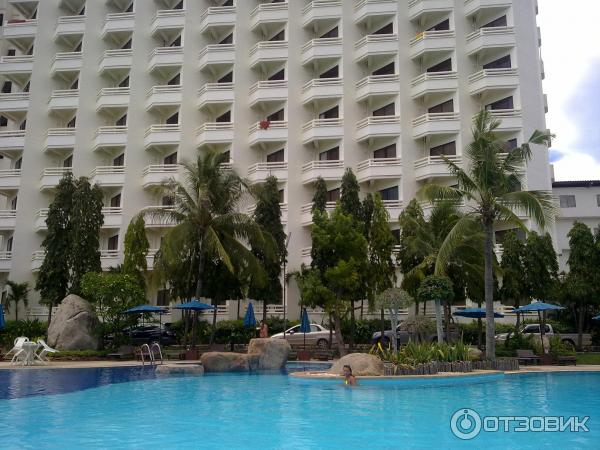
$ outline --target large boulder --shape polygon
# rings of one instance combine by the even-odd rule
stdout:
[[[250,340],[248,348],[248,355],[258,355],[258,369],[267,370],[277,370],[283,368],[287,362],[291,347],[287,341],[282,339],[259,338]]]
[[[352,371],[355,376],[382,376],[384,373],[384,364],[378,356],[361,353],[352,353],[341,358],[335,362],[328,372],[337,375],[343,375],[343,366],[347,365],[351,367]]]
[[[98,318],[91,304],[79,296],[71,294],[64,298],[52,319],[48,332],[48,344],[52,347],[62,350],[97,350],[99,346],[99,339],[94,330],[99,324]]]
[[[469,347],[468,353],[469,357],[469,359],[473,361],[477,361],[482,360],[484,356],[483,352],[479,349],[475,347]]]
[[[201,361],[205,372],[241,372],[258,369],[258,357],[251,355],[229,352],[208,352],[201,355]]]

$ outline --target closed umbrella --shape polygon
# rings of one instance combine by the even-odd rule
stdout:
[[[176,305],[172,308],[188,311],[192,311],[196,312],[196,316],[193,324],[192,335],[192,346],[195,346],[195,323],[197,320],[197,316],[199,311],[210,310],[215,308],[214,306],[201,302],[195,299],[189,302]]]
[[[5,327],[5,321],[4,314],[4,310],[2,305],[0,305],[0,330],[3,330]]]
[[[478,348],[481,348],[482,321],[481,319],[486,317],[486,311],[482,308],[464,308],[466,309],[459,310],[453,313],[454,316],[457,316],[471,318],[476,318],[478,322]],[[501,318],[505,316],[500,313],[494,312],[494,318]]]
[[[253,305],[252,303],[249,303],[246,312],[243,323],[244,327],[249,328],[257,327],[256,326],[257,322],[255,317]]]
[[[559,310],[565,309],[564,307],[560,306],[539,301],[535,301],[530,304],[514,310],[522,313],[525,312],[537,312],[540,322],[540,335],[542,348],[542,352],[545,353],[544,344],[543,338],[545,333],[545,315],[546,311]]]
[[[306,347],[306,333],[311,331],[310,327],[310,323],[308,315],[306,308],[302,308],[300,330],[304,335],[304,350]]]
[[[165,309],[161,307],[147,304],[139,305],[131,308],[123,312],[123,314],[134,314],[155,313],[159,313],[159,344],[161,343],[162,331],[162,314],[166,313]]]

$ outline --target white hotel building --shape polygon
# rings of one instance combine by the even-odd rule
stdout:
[[[121,262],[124,232],[131,218],[144,207],[162,204],[153,188],[178,172],[178,163],[210,148],[229,153],[232,167],[256,184],[272,174],[280,180],[283,215],[290,237],[288,269],[295,270],[310,257],[310,204],[315,180],[320,176],[328,182],[330,201],[335,202],[344,168],[353,167],[364,192],[381,192],[394,224],[399,213],[427,180],[453,182],[439,154],[462,164],[462,148],[469,142],[472,117],[484,106],[503,121],[499,131],[510,145],[518,145],[536,129],[545,129],[545,100],[542,90],[543,66],[540,56],[540,34],[536,22],[536,0],[291,0],[287,2],[245,0],[0,0],[2,19],[0,47],[0,156],[0,287],[8,279],[33,282],[43,258],[40,247],[45,231],[45,215],[60,177],[67,172],[90,177],[105,193],[105,221],[101,234],[102,264],[105,269]],[[531,189],[551,189],[547,151],[537,151],[526,171],[526,186]],[[147,231],[152,248],[157,249],[164,225],[149,222]],[[292,282],[288,299],[291,314],[297,316],[297,293]]]

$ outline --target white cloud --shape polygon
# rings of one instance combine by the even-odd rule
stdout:
[[[600,163],[589,154],[573,151],[569,151],[568,153],[564,153],[560,159],[554,162],[554,173],[555,179],[560,181],[565,180],[596,180],[600,178]]]

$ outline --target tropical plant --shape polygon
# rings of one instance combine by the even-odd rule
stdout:
[[[495,359],[494,316],[493,305],[494,289],[493,268],[495,256],[493,251],[494,241],[494,225],[500,222],[525,228],[524,222],[519,218],[519,214],[525,214],[542,228],[553,221],[557,209],[551,191],[522,191],[522,176],[524,167],[531,158],[533,145],[549,145],[551,135],[536,130],[525,144],[507,153],[505,143],[496,131],[501,122],[492,117],[489,111],[483,110],[475,117],[473,129],[473,142],[463,151],[467,169],[462,168],[444,156],[442,157],[457,182],[457,186],[451,186],[429,183],[422,188],[420,195],[431,201],[445,200],[466,203],[469,211],[453,227],[438,254],[436,265],[444,266],[457,243],[462,242],[466,227],[472,227],[474,222],[480,225],[484,232],[484,293],[486,308],[486,356],[490,359]]]
[[[500,297],[505,303],[514,305],[517,309],[521,306],[521,302],[527,298],[527,286],[525,274],[524,259],[526,251],[525,245],[519,238],[515,232],[511,230],[504,235],[503,242],[503,252],[500,264],[500,268],[502,275],[502,285],[499,292]],[[516,322],[517,333],[520,328],[520,323],[521,315],[517,311]]]
[[[551,237],[548,233],[541,235],[533,231],[528,233],[526,244],[526,251],[523,258],[524,268],[524,274],[527,288],[526,293],[530,299],[546,300],[555,300],[556,294],[558,290],[558,262],[557,257]]]
[[[145,289],[145,277],[147,270],[147,257],[149,250],[149,242],[146,234],[145,221],[143,216],[137,216],[130,221],[124,239],[124,260],[122,268],[122,272],[133,276],[137,279],[141,286]]]
[[[206,277],[205,271],[208,264],[219,262],[230,272],[234,274],[236,266],[242,265],[246,267],[247,273],[253,273],[255,284],[264,278],[264,271],[250,248],[256,249],[260,248],[270,257],[273,249],[261,228],[251,216],[240,212],[242,201],[249,192],[243,179],[232,170],[225,170],[221,165],[229,160],[225,154],[212,151],[199,153],[195,163],[183,163],[182,181],[171,180],[162,190],[163,195],[172,199],[172,207],[147,209],[142,213],[168,220],[177,224],[164,235],[156,260],[157,276],[163,281],[176,284],[177,292],[182,298],[201,297],[205,291]],[[216,326],[216,307],[213,316],[213,331]],[[217,305],[217,300],[213,298],[213,306]]]
[[[412,296],[407,292],[399,288],[389,288],[377,295],[376,300],[376,306],[383,311],[387,309],[389,312],[391,320],[391,328],[394,333],[398,325],[399,314],[401,309],[407,309],[413,302]],[[392,346],[393,350],[397,350],[397,339],[392,339]],[[380,336],[384,336],[383,332]]]
[[[327,197],[327,187],[326,183],[323,178],[319,176],[315,183],[315,188],[313,197],[311,210],[314,212],[316,210],[322,212],[326,211]]]
[[[22,303],[26,307],[28,306],[29,282],[18,283],[7,279],[6,284],[10,289],[10,290],[4,298],[3,305],[7,313],[10,311],[10,307],[11,303],[14,303],[15,311],[15,321],[19,321],[18,316],[19,304]]]
[[[439,343],[444,342],[441,309],[441,304],[449,302],[454,298],[454,292],[452,282],[448,277],[442,276],[430,275],[424,279],[417,292],[419,299],[424,302],[433,301],[435,304],[437,339]]]

